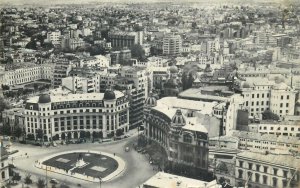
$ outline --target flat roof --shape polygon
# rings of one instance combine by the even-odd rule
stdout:
[[[81,94],[76,94],[58,95],[50,95],[51,101],[51,103],[69,101],[75,101],[90,100],[94,100],[98,101],[103,100],[104,96],[104,93],[85,93]],[[31,103],[38,103],[39,97],[40,96],[36,96],[31,98],[26,102]],[[125,95],[121,92],[116,90],[114,92],[117,98],[123,97]]]
[[[182,177],[184,176],[179,176],[167,173],[161,172],[159,172],[153,176],[144,183],[143,182],[143,186],[146,186],[158,188],[175,188],[173,187],[180,188],[217,188],[219,187],[216,181],[216,180],[209,182],[202,181],[190,178]]]
[[[268,141],[281,143],[285,143],[296,144],[300,145],[300,141],[299,139],[295,137],[283,136],[282,135],[278,136],[270,134],[265,134],[252,132],[242,131],[233,131],[232,134],[232,136],[238,137],[255,140]]]
[[[201,93],[201,89],[193,88],[189,88],[191,89],[188,89],[180,93],[179,92],[179,97],[183,98],[187,98],[199,100],[204,99],[204,100],[219,101],[226,101],[230,98],[219,96],[209,95],[205,95]]]
[[[271,164],[281,165],[290,168],[295,168],[299,169],[300,168],[299,163],[300,165],[300,159],[292,156],[293,155],[281,155],[273,154],[267,153],[269,154],[255,152],[245,151],[237,154],[237,157],[250,158],[248,159],[254,160],[258,162],[273,163]]]

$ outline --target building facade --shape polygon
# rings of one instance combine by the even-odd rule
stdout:
[[[247,151],[243,151],[245,152],[238,153],[236,157],[236,166],[235,170],[236,178],[236,186],[243,187],[246,185],[249,187],[260,188],[274,188],[295,187],[299,187],[299,165],[300,161],[298,158],[288,155],[277,155],[265,153],[255,153]]]
[[[191,123],[189,119],[186,115],[190,116],[190,114],[183,115],[183,111],[177,108],[167,107],[160,103],[160,101],[156,101],[154,97],[151,96],[145,100],[145,115],[144,119],[145,125],[145,135],[148,140],[154,141],[160,145],[166,151],[168,158],[168,162],[171,169],[175,169],[179,166],[183,166],[187,168],[190,168],[192,173],[196,174],[200,174],[207,173],[208,167],[208,132],[204,126]]]
[[[182,51],[182,40],[180,35],[170,34],[168,35],[166,35],[163,39],[163,54],[168,55],[177,55],[181,53]]]
[[[109,32],[108,37],[111,42],[111,46],[114,47],[130,47],[136,44],[142,45],[143,43],[143,33],[142,31],[136,32],[114,31],[116,32]]]
[[[8,158],[8,154],[4,147],[1,144],[1,159],[0,157],[1,165],[0,170],[1,174],[0,179],[0,183],[1,185],[5,185],[9,180],[9,169]]]
[[[25,122],[25,127],[26,135],[33,134],[36,139],[37,137],[37,130],[42,128],[44,140],[48,141],[55,140],[61,140],[76,139],[86,137],[93,137],[94,133],[99,133],[104,138],[114,135],[119,128],[123,132],[127,132],[129,128],[129,113],[128,98],[122,93],[118,91],[107,90],[105,93],[90,93],[82,94],[56,95],[51,95],[46,94],[29,99],[26,103],[24,112]]]
[[[4,72],[3,83],[5,85],[11,86],[31,82],[42,79],[49,80],[53,79],[52,78],[53,71],[54,67],[52,65],[48,64],[44,64],[42,65],[35,65],[27,67],[15,69],[16,70],[9,70]]]

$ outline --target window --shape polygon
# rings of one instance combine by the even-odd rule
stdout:
[[[277,187],[277,180],[278,182],[277,178],[273,177],[273,186],[276,187]]]
[[[263,184],[267,184],[267,176],[265,175],[263,175]]]
[[[283,95],[281,95],[281,100],[283,100]]]
[[[274,175],[277,175],[278,169],[274,168],[273,167],[273,171]]]
[[[2,173],[2,178],[4,181],[5,177],[5,171],[2,171],[1,175]]]
[[[267,93],[267,97],[268,99],[270,95],[268,94],[270,93]]]
[[[286,178],[287,178],[288,173],[289,172],[284,170],[283,173],[283,177]]]
[[[254,94],[252,94],[252,98],[254,98]]]
[[[287,95],[287,99],[289,99],[289,95]]]
[[[238,178],[243,178],[243,171],[242,170],[238,170]]]
[[[266,166],[264,166],[264,173],[267,173],[268,169],[268,167]]]
[[[259,94],[257,94],[257,98],[259,98]]]
[[[251,170],[253,165],[252,163],[248,163],[248,169]]]
[[[242,167],[243,167],[243,161],[239,161],[239,166]]]
[[[259,172],[260,170],[260,165],[256,165],[256,171]]]
[[[183,137],[184,142],[191,143],[192,141],[192,137],[191,136],[186,134],[185,136],[184,134],[184,139]]]
[[[255,182],[259,182],[260,175],[257,173],[255,175]]]
[[[286,107],[289,107],[289,103],[286,103]]]

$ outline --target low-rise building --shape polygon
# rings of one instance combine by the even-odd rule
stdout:
[[[299,187],[299,179],[300,175],[299,170],[300,159],[296,157],[289,155],[278,155],[266,153],[256,153],[248,151],[243,151],[245,152],[238,153],[236,157],[236,167],[235,171],[236,177],[236,186],[243,187],[247,185],[249,187],[261,188],[286,187]]]
[[[1,174],[0,179],[0,183],[1,185],[5,185],[9,180],[9,170],[8,157],[8,153],[5,148],[1,145],[1,154],[0,152],[1,158],[0,157],[1,165],[0,170]]]
[[[286,136],[278,136],[274,135],[257,133],[242,131],[233,131],[232,134],[233,137],[237,137],[239,140],[239,149],[245,150],[258,151],[264,150],[267,151],[274,153],[289,153],[289,151],[298,151],[300,147],[300,141],[298,138]]]

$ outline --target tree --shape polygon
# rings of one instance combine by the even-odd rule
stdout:
[[[22,128],[18,126],[19,127],[16,127],[13,134],[14,134],[14,136],[18,138],[19,141],[19,137],[23,134],[23,132]]]
[[[42,129],[38,129],[36,132],[36,137],[41,141],[43,138],[43,130]]]
[[[190,88],[191,88],[194,81],[194,76],[193,78],[192,72],[190,72],[188,78],[187,83],[187,87]]]
[[[41,178],[39,178],[37,182],[37,187],[40,188],[44,188],[45,186],[45,180]]]
[[[274,120],[278,121],[279,120],[279,116],[278,115],[273,113],[273,112],[269,110],[265,110],[262,114],[262,119],[265,120]]]
[[[35,138],[33,134],[28,134],[27,137],[28,140],[34,140]]]
[[[15,183],[15,181],[20,181],[21,179],[21,175],[20,177],[19,173],[14,172],[12,179],[13,183]]]
[[[37,46],[36,41],[33,40],[31,41],[27,44],[26,44],[25,48],[30,49],[37,50]]]
[[[144,61],[145,59],[145,52],[141,45],[137,44],[130,47],[130,48],[133,59],[134,58],[138,59],[140,61]]]
[[[183,90],[186,90],[187,88],[187,75],[185,71],[182,75],[182,78],[181,78]]]
[[[32,184],[31,174],[27,174],[25,177],[24,181],[25,183],[25,184],[29,185],[27,184]]]
[[[1,128],[1,132],[3,135],[7,135],[10,136],[11,134],[11,128],[8,124],[4,124]]]
[[[117,129],[116,134],[117,138],[118,137],[124,134],[124,130],[122,129]]]

